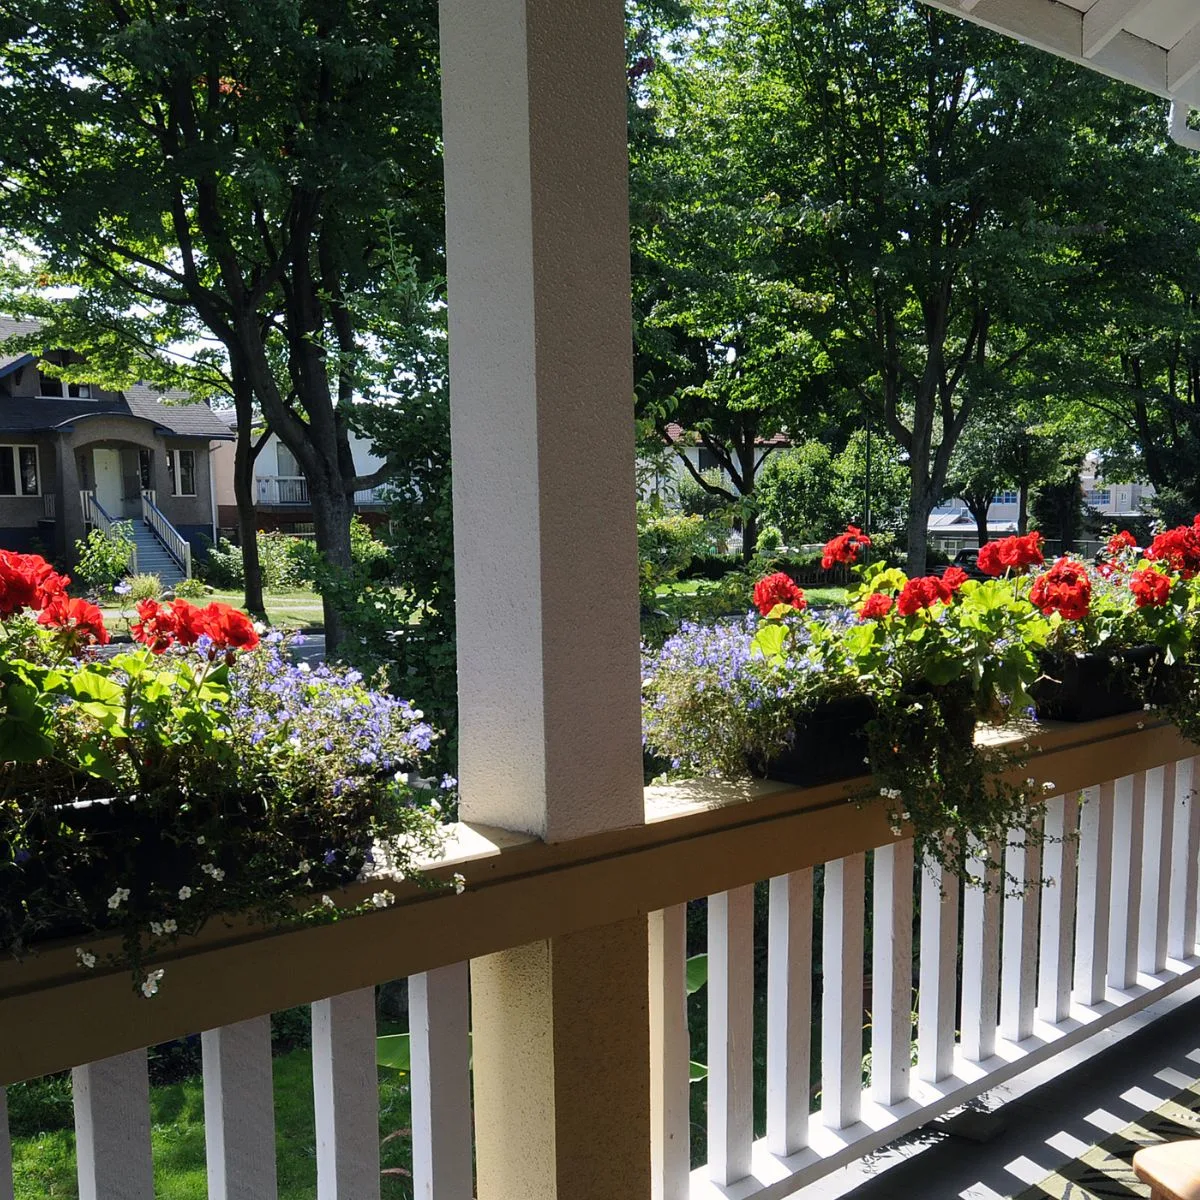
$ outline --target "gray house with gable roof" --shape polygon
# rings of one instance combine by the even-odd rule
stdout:
[[[203,403],[189,403],[184,393],[160,392],[140,383],[119,392],[84,383],[66,383],[47,374],[43,364],[83,361],[71,351],[49,348],[41,353],[0,353],[0,548],[22,551],[37,550],[68,565],[73,560],[75,543],[90,527],[105,527],[114,520],[131,520],[143,569],[150,561],[189,575],[192,550],[214,533],[215,506],[209,456],[214,444],[232,438],[229,427]],[[0,347],[7,338],[37,332],[36,324],[0,317]]]

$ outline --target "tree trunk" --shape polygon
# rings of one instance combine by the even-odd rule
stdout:
[[[268,620],[263,592],[263,583],[257,533],[254,487],[254,465],[256,456],[253,444],[252,413],[247,403],[244,413],[239,403],[234,468],[234,492],[238,518],[238,528],[244,575],[244,603],[247,612],[264,622]]]
[[[1017,535],[1024,536],[1028,531],[1028,488],[1026,484],[1021,484],[1018,488],[1018,498]]]
[[[967,500],[968,509],[975,521],[977,534],[977,544],[981,548],[988,542],[989,536],[987,522],[987,516],[990,505],[990,500],[981,505]]]
[[[308,484],[317,543],[327,564],[336,571],[345,572],[351,568],[350,523],[352,508],[350,497],[324,477],[309,477]],[[344,639],[344,624],[333,598],[332,589],[326,588],[323,592],[322,599],[327,655],[331,656]]]
[[[914,463],[910,483],[910,509],[907,534],[907,574],[911,577],[922,576],[927,572],[928,520],[934,506],[934,494],[924,471],[917,471]]]
[[[749,564],[753,559],[757,545],[758,529],[758,514],[752,511],[743,519],[743,532],[742,559],[744,564]]]

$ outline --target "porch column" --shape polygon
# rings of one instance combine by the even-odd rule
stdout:
[[[561,841],[642,822],[641,768],[623,10],[622,0],[441,0],[441,23],[459,683],[462,817]],[[475,1108],[479,1200],[650,1196],[647,923],[639,919],[493,955],[472,964]]]
[[[57,489],[56,502],[56,550],[67,562],[72,563],[76,560],[75,543],[84,536],[84,524],[79,495],[81,484],[73,439],[69,436],[63,435],[58,438],[55,449]]]

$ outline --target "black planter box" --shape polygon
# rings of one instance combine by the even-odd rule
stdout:
[[[789,744],[782,752],[764,764],[761,760],[750,763],[754,774],[773,780],[809,787],[856,778],[869,773],[866,725],[875,715],[875,705],[866,697],[850,697],[830,702],[798,719],[789,737]]]
[[[1162,692],[1166,668],[1161,649],[1148,645],[1128,649],[1111,656],[1088,654],[1047,659],[1043,665],[1043,677],[1031,688],[1038,718],[1070,722],[1084,722],[1135,711],[1144,708],[1143,696],[1152,697]],[[1135,674],[1139,677],[1138,683],[1131,677]]]

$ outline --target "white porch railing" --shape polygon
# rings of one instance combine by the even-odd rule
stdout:
[[[99,530],[107,537],[114,537],[114,526],[120,523],[119,519],[112,517],[104,508],[97,499],[94,492],[89,490],[81,490],[80,496],[84,524]],[[138,569],[137,560],[137,548],[135,544],[131,546],[128,564],[129,572],[136,574]]]
[[[308,483],[303,476],[258,476],[256,480],[258,503],[267,506],[306,506],[310,503]],[[385,502],[385,488],[374,487],[355,491],[353,495],[353,504],[357,507],[382,506]]]
[[[154,1193],[145,1045],[201,1028],[209,1195],[271,1199],[276,1193],[269,1012],[342,988],[312,1005],[318,1196],[370,1200],[380,1195],[374,984],[409,970],[414,1195],[440,1200],[472,1197],[473,1136],[497,1115],[470,1089],[467,961],[539,939],[557,940],[649,912],[640,966],[649,962],[650,1145],[654,1197],[664,1200],[740,1200],[800,1194],[809,1183],[1200,978],[1196,948],[1200,819],[1194,751],[1169,726],[1140,714],[1044,733],[1033,771],[1061,787],[1044,805],[1048,842],[1041,857],[1016,843],[1006,850],[1009,871],[1026,877],[1042,872],[1054,885],[1014,897],[970,888],[913,864],[912,842],[890,837],[881,807],[846,804],[847,788],[698,785],[647,789],[645,825],[557,845],[460,825],[453,850],[435,873],[465,872],[468,895],[398,885],[396,906],[368,917],[278,932],[215,924],[164,957],[162,991],[152,1002],[135,998],[122,970],[82,972],[71,941],[21,963],[0,963],[0,1028],[21,1034],[0,1039],[0,1084],[72,1066],[81,1194],[151,1200]],[[707,894],[707,1083],[690,1085],[686,979],[687,900]],[[692,1166],[689,1091],[707,1091],[707,1160]],[[12,1196],[3,1094],[0,1086],[0,1197]],[[755,882],[763,877],[768,920],[755,954]],[[753,1013],[766,1007],[766,1063],[755,1061]],[[755,1083],[766,1085],[765,1127],[755,1130]],[[515,1072],[527,1069],[521,1049],[504,1049],[501,1058]],[[499,1045],[475,1037],[474,1066]],[[820,1032],[815,1073],[811,1049],[814,1027]],[[766,976],[754,976],[765,949]]]
[[[142,520],[154,533],[170,555],[178,564],[188,579],[192,577],[191,545],[184,536],[179,533],[157,506],[155,492],[145,488],[141,493]]]

